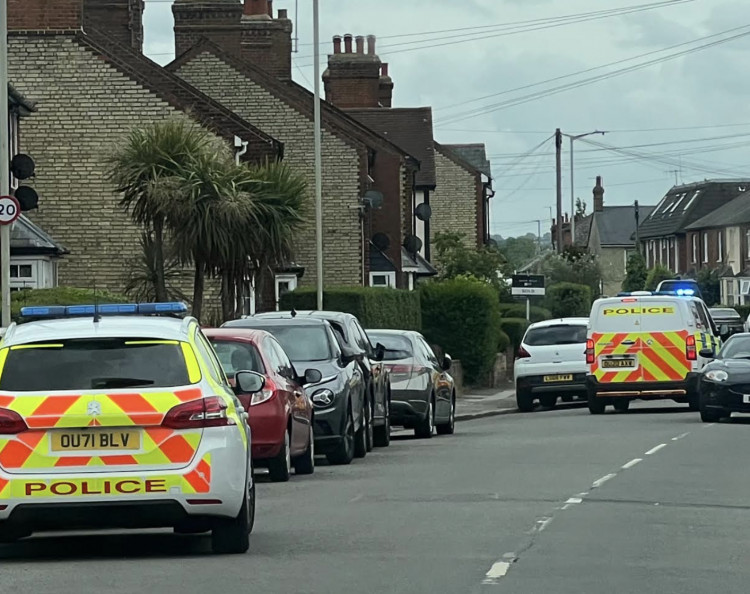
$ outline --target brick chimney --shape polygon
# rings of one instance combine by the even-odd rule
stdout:
[[[119,43],[133,47],[137,52],[142,52],[143,40],[143,22],[144,0],[83,0],[83,22],[84,30],[95,29],[107,34],[110,38]]]
[[[603,212],[604,208],[604,195],[605,191],[602,185],[602,176],[597,176],[596,180],[596,184],[593,191],[594,212]]]
[[[287,81],[292,79],[292,39],[293,27],[286,10],[278,10],[278,18],[273,19],[273,0],[245,0],[244,9],[241,21],[241,54],[243,58],[264,69],[279,79]]]
[[[379,102],[382,107],[388,108],[392,107],[393,92],[394,86],[393,81],[389,75],[389,64],[384,62],[381,66],[381,71],[379,85]]]
[[[81,30],[83,23],[83,0],[8,0],[8,29],[12,31],[25,30]]]
[[[175,0],[172,9],[175,22],[174,26],[176,55],[180,56],[199,42],[201,38],[205,37],[220,46],[225,51],[237,55],[241,53],[241,33],[240,24],[243,13],[243,5],[237,0]]]
[[[327,69],[323,75],[326,99],[340,108],[376,108],[381,106],[381,62],[375,51],[376,40],[374,36],[365,37],[359,36],[355,39],[348,33],[344,38],[344,51],[341,53],[341,36],[334,37],[334,53],[329,56]],[[388,94],[388,82],[384,82],[382,93]],[[392,95],[392,81],[388,80],[391,85],[390,91]],[[353,40],[356,44],[356,51],[353,47]]]

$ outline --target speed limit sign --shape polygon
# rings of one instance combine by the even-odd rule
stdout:
[[[2,196],[0,199],[0,225],[8,225],[13,223],[20,216],[21,212],[20,204],[16,198],[12,196]]]

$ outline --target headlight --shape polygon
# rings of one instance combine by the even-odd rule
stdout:
[[[720,370],[711,370],[705,373],[705,378],[711,381],[719,382],[723,382],[728,380],[728,375],[726,371]]]
[[[328,406],[333,402],[335,397],[333,392],[328,389],[322,389],[315,392],[312,396],[312,401],[314,405],[322,407]]]

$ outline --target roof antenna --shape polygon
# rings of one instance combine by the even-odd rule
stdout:
[[[100,317],[98,307],[98,296],[96,282],[95,278],[93,282],[94,294],[94,317],[93,322],[96,323],[100,322]]]

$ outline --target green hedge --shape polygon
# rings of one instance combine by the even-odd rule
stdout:
[[[128,303],[132,300],[120,294],[100,290],[96,292],[92,289],[64,287],[59,287],[48,289],[30,289],[13,292],[11,296],[11,316],[16,321],[20,316],[20,308],[28,306],[61,305],[84,305],[93,304],[97,302],[101,304],[110,303]]]
[[[497,293],[492,287],[480,281],[462,278],[426,283],[420,287],[423,333],[430,343],[441,345],[448,354],[461,361],[466,385],[477,385],[486,378],[494,363],[498,350],[498,343],[500,335],[500,319]]]
[[[592,292],[589,286],[572,283],[558,283],[547,289],[547,306],[554,318],[575,317],[589,317],[592,304]]]
[[[355,315],[365,328],[381,329],[421,330],[420,295],[416,292],[386,288],[364,287],[337,287],[324,290],[324,309],[330,311],[339,311]],[[315,288],[301,288],[280,297],[280,310],[317,310],[317,293]]]
[[[531,306],[529,311],[531,322],[538,322],[551,319],[553,314],[548,309],[537,306]],[[504,309],[501,313],[504,318],[521,318],[526,319],[526,305],[517,305],[513,307]]]
[[[502,353],[506,352],[511,345],[511,340],[507,333],[501,330],[499,333],[498,344],[497,349],[498,353]]]
[[[503,318],[500,323],[503,332],[507,334],[514,351],[517,350],[530,323],[524,318]]]

